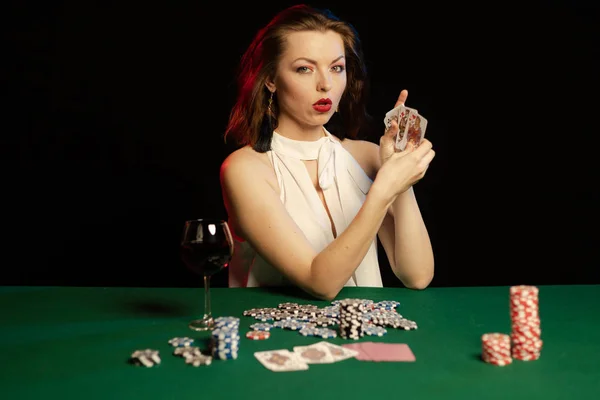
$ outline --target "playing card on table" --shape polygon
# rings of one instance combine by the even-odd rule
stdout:
[[[323,341],[316,344],[321,344],[326,347],[329,351],[334,361],[332,362],[336,362],[344,360],[355,357],[360,353],[355,350],[342,347],[326,341]]]
[[[366,342],[362,342],[362,349],[370,356],[370,361],[389,362],[412,362],[416,361],[415,355],[407,344],[399,343]]]
[[[343,344],[342,347],[347,350],[357,353],[355,357],[357,360],[364,361],[371,361],[371,358],[369,354],[364,350],[362,346],[364,344],[360,343],[350,343],[348,344]]]
[[[424,137],[427,125],[427,119],[420,115],[415,111],[410,111],[408,118],[407,127],[406,131],[407,143],[412,143],[415,147],[419,145]]]
[[[333,363],[334,359],[332,355],[327,346],[321,343],[311,344],[313,345],[303,346],[295,346],[293,349],[296,354],[298,354],[303,361],[308,364],[318,364]]]
[[[412,362],[416,361],[415,355],[407,344],[399,343],[364,342],[359,343],[344,344],[343,347],[356,350],[360,353],[356,357],[360,361],[399,362]]]
[[[299,355],[286,349],[281,349],[279,350],[274,350],[258,352],[253,353],[256,359],[264,366],[268,369],[275,372],[292,371],[306,370],[309,368],[307,363],[302,360]]]

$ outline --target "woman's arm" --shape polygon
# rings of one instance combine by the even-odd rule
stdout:
[[[416,289],[424,289],[430,284],[434,274],[434,256],[429,236],[424,222],[412,186],[410,188],[396,197],[382,223],[378,236],[385,251],[393,271],[406,287]],[[358,150],[369,156],[362,158],[370,164],[366,167],[376,175],[381,166],[379,150],[379,146],[373,143],[365,141],[359,141],[362,149]]]
[[[350,225],[331,243],[319,253],[314,250],[300,229],[289,215],[275,190],[267,181],[269,171],[267,166],[257,161],[253,154],[242,152],[234,152],[223,162],[221,169],[221,181],[225,203],[229,216],[234,218],[238,231],[263,258],[298,286],[315,297],[331,301],[340,291],[363,259],[385,216],[395,197],[381,191],[374,185],[362,207]]]

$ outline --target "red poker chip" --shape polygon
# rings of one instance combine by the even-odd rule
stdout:
[[[539,288],[529,285],[517,285],[510,287],[510,294],[513,295],[517,295],[522,296],[520,295],[531,296],[537,296],[539,293]]]
[[[270,332],[268,331],[260,331],[254,330],[252,331],[248,331],[246,334],[246,338],[254,340],[265,340],[269,338],[270,338]]]

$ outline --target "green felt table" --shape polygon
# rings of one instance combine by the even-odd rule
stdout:
[[[6,287],[0,288],[1,329],[0,334],[0,386],[3,399],[132,399],[200,399],[204,398],[273,399],[337,398],[342,399],[396,398],[425,399],[600,399],[600,285],[540,286],[540,308],[543,345],[541,359],[534,361],[516,361],[505,367],[493,366],[480,361],[481,335],[487,332],[510,332],[507,287],[430,288],[420,291],[397,288],[345,288],[337,297],[400,301],[399,312],[406,318],[417,321],[419,329],[413,331],[391,330],[384,337],[365,337],[357,340],[407,343],[416,356],[416,362],[374,362],[351,359],[333,364],[311,364],[308,370],[292,372],[272,372],[261,365],[253,356],[253,352],[310,344],[324,339],[303,336],[294,331],[276,329],[267,341],[252,341],[243,336],[254,319],[242,315],[244,310],[256,307],[273,307],[283,302],[309,303],[324,307],[328,302],[305,298],[298,290],[284,290],[212,288],[213,316],[237,316],[241,318],[241,340],[238,360],[214,360],[210,366],[192,367],[173,354],[168,339],[178,336],[193,337],[203,344],[207,334],[190,331],[186,323],[202,314],[203,289],[181,288]],[[152,368],[130,365],[127,361],[133,350],[151,348],[161,351],[162,364]],[[358,342],[337,337],[329,341],[338,344]]]

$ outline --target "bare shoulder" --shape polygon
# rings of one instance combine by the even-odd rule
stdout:
[[[224,188],[241,180],[252,178],[252,180],[264,179],[270,182],[274,176],[267,154],[257,152],[249,146],[245,146],[231,153],[223,162],[220,169],[221,182]]]
[[[343,139],[342,145],[355,159],[369,177],[374,180],[380,167],[379,150],[379,145],[365,140]]]
[[[268,203],[267,199],[278,199],[269,194],[280,195],[276,177],[266,153],[257,153],[252,147],[246,146],[231,153],[223,162],[220,169],[220,178],[223,201],[228,214],[230,227],[236,236],[246,238],[243,219],[250,215],[256,214],[254,205],[256,200]]]

